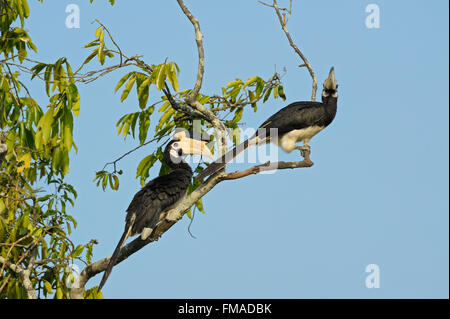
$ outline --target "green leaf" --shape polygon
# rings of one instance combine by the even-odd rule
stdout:
[[[48,294],[52,294],[52,286],[48,281],[44,280],[44,286],[45,290],[47,293]]]
[[[121,96],[121,97],[120,101],[122,102],[128,97],[129,93],[131,90],[136,80],[136,76],[135,75],[129,79]]]
[[[39,197],[37,200],[38,202],[42,202],[47,200],[53,196],[54,195],[49,194],[42,197]]]
[[[33,73],[31,77],[31,80],[41,72],[41,71],[48,65],[44,63],[40,63],[31,68],[31,70]]]
[[[155,129],[155,131],[156,131],[163,127],[164,124],[168,122],[170,118],[174,115],[175,111],[173,108],[169,108],[161,117],[159,123]]]
[[[85,60],[82,65],[84,65],[90,62],[98,53],[98,49],[94,49],[94,50]]]
[[[238,108],[235,113],[234,117],[231,122],[232,125],[233,123],[233,125],[237,123],[241,120],[243,114],[243,110],[245,110],[241,107],[242,108]]]
[[[113,184],[111,186],[112,189],[117,190],[119,189],[119,180],[117,176],[116,175],[112,175],[113,180]]]
[[[122,130],[122,136],[124,136],[125,137],[129,130],[131,123],[127,121],[124,126]]]
[[[25,20],[23,8],[21,5],[22,4],[17,4],[16,7],[18,10],[19,15],[21,22],[21,27],[23,28],[25,23],[24,20]]]
[[[108,180],[108,174],[104,176],[103,175],[102,183],[102,187],[103,191],[105,191],[107,186]]]
[[[28,18],[30,13],[30,8],[29,10],[28,2],[26,1],[22,1],[22,2],[24,13],[25,18]]]
[[[249,96],[250,102],[254,100],[255,100],[255,96],[253,92],[251,91],[247,92],[249,93]],[[257,106],[256,102],[253,102],[251,105],[255,113],[257,110]]]
[[[48,143],[50,139],[51,127],[53,123],[54,119],[53,114],[53,108],[50,108],[41,118],[39,122],[38,122],[36,134],[35,143],[36,149],[41,149],[43,145],[47,144]]]
[[[140,114],[139,112],[135,112],[137,113],[133,113],[131,119],[131,125],[132,135],[134,139],[135,137],[135,128],[138,118]]]
[[[52,161],[51,166],[52,170],[54,173],[58,171],[59,168],[61,168],[61,164],[63,156],[61,148],[57,147],[56,146],[53,150],[52,155]]]
[[[29,148],[34,149],[35,145],[34,137],[32,132],[25,126],[25,122],[20,122],[19,133],[22,146],[28,147]],[[30,126],[31,128],[31,123]]]
[[[286,97],[284,93],[284,89],[282,85],[279,85],[277,89],[278,94],[283,100],[284,102],[286,99]]]
[[[176,92],[179,92],[179,87],[176,70],[175,69],[175,63],[173,62],[169,63],[171,64],[166,64],[166,70],[167,78]]]
[[[100,43],[99,39],[96,39],[91,42],[85,45],[84,47],[87,48],[91,47],[98,46]]]
[[[257,76],[252,76],[254,77],[249,78],[244,85],[244,87],[246,87],[257,81],[259,79],[261,79]]]
[[[69,151],[71,150],[73,141],[72,131],[73,129],[73,117],[71,112],[70,111],[66,111],[65,113],[64,111],[63,124],[63,131],[62,129],[63,135],[63,140],[65,148]]]
[[[62,155],[61,159],[60,164],[62,171],[62,175],[64,176],[68,174],[69,170],[69,159],[68,150],[67,150],[63,148],[61,151],[61,155]]]
[[[158,110],[158,112],[164,112],[167,108],[168,107],[171,105],[170,101],[166,101],[166,102],[162,104],[162,105]]]
[[[235,79],[237,80],[232,81],[227,84],[227,88],[238,86],[242,85],[243,83],[243,81],[239,79]]]
[[[62,83],[61,85],[62,78],[61,77],[61,72],[62,66],[61,68],[62,61],[63,59],[61,58],[59,59],[58,59],[53,68],[53,76],[54,82],[52,90],[53,92],[57,86],[58,87],[60,92],[62,91],[61,87]]]
[[[116,86],[114,92],[116,93],[119,88],[128,80],[131,75],[135,74],[134,70],[133,72],[128,73],[123,76],[119,81]]]
[[[148,133],[148,131],[150,124],[150,115],[147,113],[149,112],[141,112],[139,116],[139,140],[141,145],[144,143]]]
[[[3,200],[4,199],[0,198],[0,214],[6,207],[6,205],[5,205]],[[0,221],[2,221],[1,219]]]
[[[56,290],[56,296],[55,294],[56,299],[62,299],[63,297],[63,292],[61,288],[62,287],[58,287]]]
[[[235,102],[237,97],[241,90],[242,85],[240,84],[239,84],[235,86],[234,87],[228,94],[228,95],[233,103]]]
[[[138,88],[138,93],[139,107],[142,109],[144,109],[147,103],[149,96],[149,92],[150,82],[151,84],[150,78],[146,78]]]
[[[79,256],[83,251],[85,246],[83,245],[79,245],[75,248],[74,252],[73,250],[70,256],[73,258],[75,258]]]
[[[259,98],[264,88],[264,84],[265,84],[264,80],[260,78],[258,78],[257,81],[257,83],[255,91],[255,95],[258,99]]]
[[[50,91],[51,77],[53,66],[54,65],[47,65],[46,70],[44,74],[45,86],[47,95],[50,96]]]
[[[69,63],[66,61],[65,63],[66,67],[70,82],[73,83],[74,83],[73,72],[71,67]]]
[[[142,187],[144,186],[146,178],[148,178],[150,169],[154,164],[156,162],[157,158],[154,154],[151,154],[142,159],[137,168],[136,174],[136,178],[140,177],[140,182]]]
[[[41,249],[41,256],[44,260],[45,259],[48,257],[48,249],[47,244],[45,240],[41,241],[42,244]]]
[[[157,89],[159,90],[163,89],[165,85],[166,73],[166,69],[164,65],[161,65],[161,66],[158,71],[157,78],[157,83],[156,81]]]
[[[75,84],[73,84],[73,83],[69,85],[68,89],[70,93],[71,97],[71,108],[73,112],[74,115],[77,116],[79,115],[80,107],[80,96],[77,88]]]
[[[105,54],[104,49],[105,45],[104,42],[101,42],[98,48],[98,61],[99,61],[101,65],[103,65],[105,61]]]
[[[204,214],[205,214],[204,207],[203,209],[202,199],[199,199],[195,204],[195,205],[199,211],[203,213]]]
[[[264,97],[263,102],[266,102],[270,96],[270,94],[272,90],[272,88],[271,88],[269,89],[268,89]]]
[[[96,30],[95,35],[96,38],[99,38],[102,32],[103,32],[102,27],[98,27]]]

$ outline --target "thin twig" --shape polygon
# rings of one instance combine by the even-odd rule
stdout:
[[[167,132],[166,134],[159,137],[156,137],[136,147],[125,153],[113,161],[111,162],[106,163],[103,168],[103,170],[109,165],[115,165],[119,161],[133,152],[141,148],[142,147],[147,145],[156,140],[159,140],[163,138],[169,134]]]
[[[217,140],[219,155],[220,156],[226,152],[226,129],[224,123],[219,120],[211,110],[207,109],[204,105],[197,101],[197,97],[202,85],[202,83],[204,72],[204,51],[202,39],[203,38],[198,20],[193,15],[186,6],[182,0],[177,0],[178,3],[183,12],[193,25],[195,32],[195,36],[199,60],[198,62],[197,79],[194,88],[185,99],[186,103],[199,112],[203,114],[205,118],[214,128],[217,136]]]
[[[188,227],[188,232],[192,238],[197,239],[197,237],[192,234],[191,230],[191,226],[193,222],[195,215],[196,210],[196,206],[193,207],[195,208],[193,208],[191,217]]]
[[[102,27],[107,33],[110,39],[118,50],[119,51],[120,59],[120,65],[122,65],[123,58],[122,60],[123,55],[121,50],[120,48],[115,41],[107,28],[97,19],[95,19],[96,22],[102,26]]]
[[[278,18],[281,26],[288,40],[290,45],[300,57],[304,63],[299,67],[306,66],[309,72],[312,79],[312,93],[311,100],[314,101],[316,100],[317,84],[317,79],[314,71],[310,63],[306,57],[293,41],[291,36],[286,26],[286,25],[291,14],[292,8],[292,0],[290,2],[290,10],[278,8],[277,0],[273,0],[273,4],[271,5],[258,1],[263,5],[274,8]],[[279,10],[286,10],[288,13],[288,17],[283,19],[282,15]]]

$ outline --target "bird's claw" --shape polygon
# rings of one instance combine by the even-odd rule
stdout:
[[[302,157],[305,157],[303,158],[309,157],[310,152],[311,150],[309,146],[300,146],[299,149]]]

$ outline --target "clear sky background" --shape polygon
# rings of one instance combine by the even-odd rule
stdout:
[[[157,242],[146,247],[115,267],[103,291],[107,298],[448,298],[449,179],[448,1],[300,1],[296,0],[288,28],[294,40],[313,65],[321,88],[330,68],[334,65],[339,88],[338,112],[334,122],[311,141],[313,168],[284,170],[271,175],[257,175],[220,184],[204,197],[205,215],[197,212],[191,228],[197,239],[190,237],[187,230],[190,221],[186,216]],[[84,1],[45,0],[43,4],[31,0],[30,34],[38,48],[37,58],[50,63],[65,55],[75,69],[90,52],[82,46],[93,40],[96,26],[90,23],[96,18],[105,23],[125,53],[143,55],[147,63],[162,63],[167,56],[181,67],[180,80],[181,89],[193,88],[198,60],[192,26],[174,1],[117,0],[112,8],[106,0]],[[123,231],[126,207],[140,187],[134,170],[140,160],[157,146],[151,144],[121,161],[118,167],[124,170],[119,191],[103,191],[92,182],[96,170],[137,145],[138,141],[117,136],[115,124],[122,114],[138,110],[136,96],[132,95],[122,104],[113,89],[125,70],[111,74],[89,85],[80,85],[82,103],[80,115],[75,121],[75,139],[80,152],[72,154],[68,179],[77,189],[79,197],[72,212],[79,225],[72,237],[75,242],[84,243],[95,237],[100,243],[94,249],[94,261],[111,254]],[[199,20],[204,37],[206,67],[203,90],[207,94],[220,93],[220,87],[237,77],[245,79],[256,74],[265,78],[286,67],[287,73],[283,79],[287,101],[272,100],[260,105],[258,113],[244,112],[246,127],[256,127],[272,114],[291,102],[311,99],[311,81],[306,69],[297,67],[301,62],[286,40],[273,10],[250,0],[206,1],[186,0],[186,4]],[[66,5],[79,4],[81,16],[80,29],[66,29]],[[365,7],[372,2],[380,7],[380,29],[367,29]],[[377,264],[380,268],[380,288],[368,289],[365,285],[367,264]],[[31,92],[45,106],[42,83],[35,81]],[[299,153],[283,154],[280,160],[299,160]],[[245,168],[248,164],[232,164],[227,171]],[[88,287],[99,284],[99,274],[88,283]],[[86,70],[97,68],[98,64],[93,62]]]

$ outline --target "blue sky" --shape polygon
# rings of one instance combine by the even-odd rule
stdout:
[[[288,28],[294,40],[313,65],[320,85],[334,65],[339,86],[338,113],[333,123],[311,141],[313,168],[286,170],[270,175],[258,175],[219,184],[204,197],[205,215],[197,212],[191,230],[197,238],[191,238],[187,230],[190,221],[186,216],[157,242],[146,247],[116,267],[102,292],[107,298],[448,298],[448,235],[448,164],[449,160],[448,119],[448,1],[320,1],[296,1]],[[90,52],[82,47],[94,38],[96,26],[90,23],[97,18],[108,27],[123,50],[131,55],[140,54],[149,63],[161,63],[167,57],[180,65],[180,86],[184,89],[193,87],[197,63],[197,53],[191,25],[174,1],[118,1],[112,8],[107,1],[46,0],[43,4],[30,0],[31,12],[28,27],[38,50],[37,58],[49,63],[65,55],[74,67],[79,65]],[[94,249],[95,261],[111,254],[123,230],[126,207],[140,187],[134,170],[140,160],[157,146],[152,144],[119,162],[123,172],[119,192],[103,191],[92,182],[95,171],[135,146],[139,142],[117,136],[115,124],[121,115],[139,109],[134,95],[123,104],[113,92],[115,85],[125,71],[119,71],[93,83],[80,86],[82,103],[80,116],[75,120],[75,136],[79,151],[72,154],[68,180],[78,189],[79,197],[72,213],[79,223],[72,240],[81,243],[94,238],[100,242]],[[287,101],[272,100],[260,105],[258,113],[244,112],[246,127],[256,127],[277,110],[291,102],[310,99],[311,82],[306,69],[297,67],[301,62],[288,43],[272,10],[253,1],[189,1],[185,3],[199,20],[204,37],[205,57],[204,93],[214,94],[230,80],[258,75],[266,78],[286,67],[287,73],[283,79]],[[81,17],[79,30],[65,28],[66,6],[71,3],[79,5]],[[365,24],[367,4],[378,4],[380,11],[380,29],[368,29]],[[365,267],[374,263],[380,268],[380,288],[367,289]],[[45,106],[41,83],[32,85],[33,93]],[[280,154],[280,160],[298,160],[298,154]],[[243,169],[249,164],[231,164],[226,170]],[[98,275],[89,282],[88,287],[99,284]],[[97,68],[94,62],[87,70]]]

